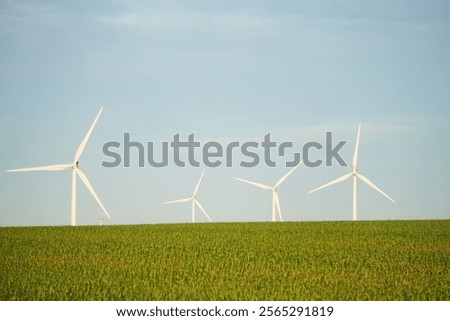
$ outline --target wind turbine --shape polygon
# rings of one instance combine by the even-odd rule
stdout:
[[[211,218],[209,216],[202,206],[200,202],[196,199],[198,191],[205,172],[205,170],[204,169],[197,184],[194,190],[192,197],[175,200],[174,201],[164,202],[161,204],[167,204],[185,202],[192,202],[192,221],[194,224],[195,220],[195,212],[196,206],[201,210],[208,219],[211,223],[212,222]]]
[[[360,136],[361,124],[360,122],[358,129],[355,148],[354,152],[352,165],[353,169],[351,173],[342,176],[313,190],[308,193],[312,193],[321,189],[329,186],[346,180],[353,177],[353,208],[352,217],[353,221],[357,221],[357,180],[358,178],[387,198],[394,203],[396,202],[373,183],[366,177],[359,173],[358,168],[358,153]]]
[[[297,167],[303,162],[301,160],[296,166],[292,168],[289,172],[279,179],[274,186],[271,186],[259,183],[246,180],[239,178],[234,177],[234,179],[240,181],[253,185],[262,189],[268,190],[272,190],[272,221],[276,221],[276,212],[278,212],[279,217],[280,221],[283,221],[278,193],[278,188]]]
[[[93,130],[102,111],[103,106],[98,113],[94,121],[86,135],[78,148],[76,152],[74,161],[69,164],[55,165],[18,169],[9,170],[6,172],[14,172],[37,171],[59,171],[68,169],[72,169],[72,182],[71,205],[71,225],[74,226],[76,225],[76,190],[77,176],[78,176],[90,192],[109,219],[111,218],[100,200],[97,195],[87,177],[81,170],[79,167],[79,160],[91,135]]]

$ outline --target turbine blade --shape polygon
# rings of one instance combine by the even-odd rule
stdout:
[[[85,148],[89,139],[96,124],[96,123],[98,120],[103,109],[103,107],[102,106],[86,135],[78,148],[77,152],[76,153],[74,163],[78,162],[81,156],[81,155]]]
[[[63,164],[61,165],[56,165],[44,166],[28,168],[18,169],[7,170],[7,172],[16,172],[35,171],[59,171],[67,169],[72,167],[72,164]]]
[[[280,203],[279,197],[277,192],[274,192],[275,204],[277,208],[280,220],[280,221],[284,221],[283,220],[281,212]]]
[[[172,201],[164,202],[161,204],[170,204],[174,203],[187,202],[192,200],[192,198],[184,198],[182,199],[174,200]]]
[[[203,212],[210,222],[212,222],[211,218],[209,216],[204,209],[200,203],[200,202],[195,199],[194,198],[194,203],[199,207],[202,212]]]
[[[205,169],[204,169],[195,188],[194,191],[193,196],[195,197],[198,191],[202,180],[205,172]]]
[[[234,177],[235,180],[241,181],[246,183],[249,184],[256,186],[263,189],[272,189],[272,187],[267,185],[254,182],[246,180],[239,178]]]
[[[334,180],[319,187],[307,193],[312,193],[319,190],[334,184],[344,181],[349,178],[353,175],[353,173],[349,173],[349,174],[344,175]]]
[[[79,168],[75,168],[76,173],[77,173],[81,180],[85,185],[92,195],[104,212],[109,219],[111,219],[110,215],[108,213],[100,200],[97,195],[89,181],[87,177]]]
[[[357,167],[358,160],[359,144],[360,136],[361,124],[360,122],[358,129],[356,143],[353,158],[353,169],[355,170]]]
[[[373,183],[366,177],[358,173],[357,176],[358,177],[367,184],[374,189],[384,196],[390,200],[394,203],[396,202]]]
[[[275,186],[276,187],[277,187],[283,183],[288,176],[292,174],[292,172],[296,169],[301,165],[302,161],[300,161],[299,164],[298,164],[294,167],[286,174],[281,178],[278,180]]]

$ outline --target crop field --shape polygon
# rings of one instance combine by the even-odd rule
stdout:
[[[433,221],[311,222],[259,223],[224,223],[70,227],[0,227],[0,300],[450,300],[450,220]]]

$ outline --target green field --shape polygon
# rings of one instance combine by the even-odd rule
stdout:
[[[0,228],[0,300],[450,300],[450,220],[433,221],[318,222],[181,224],[118,226],[55,227],[26,227]]]

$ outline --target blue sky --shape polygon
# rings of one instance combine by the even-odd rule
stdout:
[[[105,108],[79,163],[113,218],[108,224],[190,222],[189,204],[160,205],[163,201],[190,196],[203,168],[153,167],[103,168],[102,145],[109,141],[121,141],[125,131],[141,143],[168,141],[178,132],[184,139],[192,132],[200,142],[261,141],[268,132],[277,142],[291,141],[299,148],[308,141],[325,142],[325,132],[332,130],[335,140],[348,140],[341,153],[347,164],[351,163],[358,123],[362,122],[359,170],[398,202],[393,204],[369,187],[359,184],[359,218],[363,220],[407,219],[449,219],[450,215],[448,160],[450,156],[450,4],[446,1],[72,1],[1,1],[0,6],[0,226],[21,225],[65,225],[70,223],[70,172],[5,173],[7,169],[72,162],[76,150],[101,106]],[[271,219],[271,193],[233,180],[233,175],[271,185],[288,170],[280,164],[276,169],[262,164],[253,169],[220,167],[207,169],[198,197],[214,221],[267,221]],[[348,181],[313,194],[306,194],[312,189],[350,171],[336,164],[331,167],[308,168],[301,165],[279,189],[284,220],[351,220],[351,185]],[[97,224],[101,210],[79,181],[78,188],[78,224]]]

